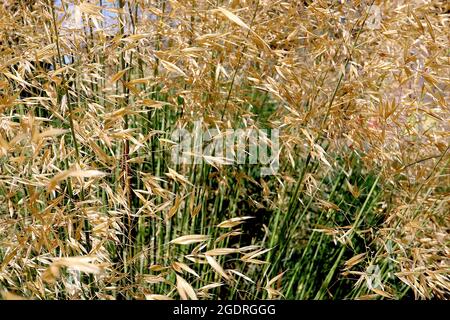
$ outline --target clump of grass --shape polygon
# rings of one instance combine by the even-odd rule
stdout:
[[[446,33],[449,17],[445,1],[424,2],[389,1],[351,4],[332,1],[166,1],[5,1],[0,8],[0,161],[0,286],[5,298],[64,299],[354,299],[449,298],[449,253],[448,51]],[[261,164],[225,164],[223,159],[211,157],[199,163],[177,164],[171,161],[173,131],[180,128],[193,130],[198,119],[202,119],[202,129],[215,128],[221,135],[228,129],[280,129],[280,168],[273,176],[260,175]]]

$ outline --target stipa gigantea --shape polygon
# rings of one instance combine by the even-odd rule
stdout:
[[[209,299],[351,299],[448,298],[448,271],[440,253],[448,251],[448,150],[446,48],[445,27],[448,19],[443,2],[407,4],[403,1],[360,3],[236,1],[217,3],[198,1],[173,1],[98,3],[45,2],[37,6],[10,0],[10,6],[2,6],[0,88],[0,290],[23,297],[45,299],[68,298]],[[171,163],[172,133],[178,128],[192,129],[199,119],[223,136],[228,130],[280,129],[279,169],[271,175],[261,175],[261,164],[247,162],[231,163],[213,155],[192,163]],[[56,257],[65,262],[96,257],[103,271],[92,273],[97,266],[85,266],[79,279],[82,290],[73,290],[78,281],[67,267],[51,264]],[[10,94],[26,84],[36,96],[23,99]],[[25,40],[8,47],[5,34],[20,36]],[[70,12],[78,12],[78,25],[70,27]],[[53,64],[54,70],[33,67],[44,61]],[[367,282],[374,274],[368,266],[377,266],[377,281]]]

